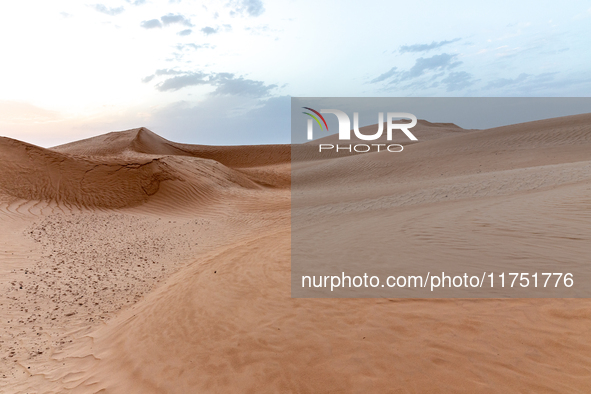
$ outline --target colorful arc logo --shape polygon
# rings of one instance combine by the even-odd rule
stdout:
[[[324,124],[328,132],[328,127],[326,121],[322,115],[317,111],[311,108],[307,107],[301,107],[308,110],[312,112],[318,116],[318,117],[308,112],[301,112],[309,116],[315,120],[318,124],[322,131],[323,127],[322,124],[318,118],[319,116],[320,118]],[[308,139],[312,139],[311,132],[312,132],[311,123],[308,128]],[[312,121],[310,120],[307,122],[311,122]]]

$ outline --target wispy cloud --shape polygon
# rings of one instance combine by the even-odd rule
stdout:
[[[264,6],[261,0],[233,0],[229,2],[228,1],[227,6],[231,8],[230,15],[234,16],[239,15],[245,14],[253,17],[260,16],[265,10]]]
[[[207,26],[203,28],[202,27],[201,32],[202,32],[207,35],[209,35],[214,34],[218,32],[218,30],[217,28],[213,28],[209,26]]]
[[[164,26],[174,25],[177,24],[188,27],[192,27],[195,26],[191,23],[190,19],[180,14],[172,14],[168,14],[163,16],[159,19],[153,19],[141,22],[140,26],[146,29],[162,28]],[[177,34],[181,36],[186,36],[192,33],[192,29],[185,29],[178,32]]]
[[[261,81],[252,80],[241,77],[236,78],[232,73],[219,73],[213,79],[214,85],[217,86],[216,90],[211,94],[216,95],[234,95],[256,97],[263,97],[268,96],[273,89],[277,88],[276,84],[266,85]]]
[[[188,44],[178,44],[174,47],[177,51],[173,52],[171,60],[181,61],[188,52],[192,52],[201,49],[215,49],[217,46],[206,43],[204,44],[186,43]]]
[[[228,95],[231,96],[242,96],[258,98],[269,96],[272,90],[276,89],[278,85],[272,84],[268,85],[261,81],[247,79],[241,76],[237,77],[232,73],[206,73],[201,71],[191,72],[186,72],[170,69],[160,69],[153,74],[142,79],[143,83],[148,83],[161,76],[172,76],[154,85],[158,91],[165,92],[173,92],[190,86],[209,85],[217,88],[210,94],[216,96]]]
[[[190,49],[195,50],[204,48],[211,49],[215,48],[215,46],[205,43],[207,44],[200,44],[189,43],[185,44],[178,44],[176,45],[176,49],[183,51],[184,50],[188,50]]]
[[[154,19],[150,20],[141,22],[140,26],[143,28],[148,29],[158,28],[162,28],[162,23],[157,19]]]
[[[436,42],[434,41],[429,44],[422,44],[404,45],[400,47],[399,51],[400,53],[421,52],[425,52],[443,47],[443,46],[462,40],[459,38],[455,38],[455,39]]]
[[[108,7],[102,4],[95,4],[89,6],[91,7],[97,11],[103,13],[107,15],[114,16],[121,14],[125,10],[124,7],[115,7],[117,8]]]
[[[190,86],[210,84],[209,75],[205,73],[201,72],[191,72],[183,75],[179,75],[168,79],[156,85],[156,89],[162,92],[169,91],[176,91],[183,88]]]
[[[421,57],[416,59],[414,64],[409,70],[401,70],[397,67],[393,67],[389,70],[369,81],[369,83],[382,83],[384,90],[399,89],[409,89],[413,91],[434,89],[443,86],[447,92],[461,90],[474,85],[476,81],[471,73],[464,71],[451,71],[463,63],[457,60],[457,55],[453,54],[444,53],[428,57]]]
[[[496,89],[501,88],[512,85],[518,84],[527,80],[530,76],[530,74],[522,73],[513,79],[509,78],[501,78],[491,81],[486,85],[485,89]]]
[[[167,75],[181,75],[186,73],[184,72],[171,69],[157,69],[154,75],[158,76]]]
[[[384,73],[371,80],[370,83],[377,83],[387,81],[387,84],[396,84],[418,78],[430,72],[439,72],[439,75],[435,73],[435,77],[443,76],[442,72],[456,67],[462,63],[456,60],[457,55],[445,53],[439,55],[435,55],[427,58],[421,57],[415,60],[415,64],[408,70],[404,71],[399,71],[397,67],[393,67]]]
[[[402,80],[416,78],[423,75],[428,71],[449,69],[457,66],[462,63],[458,61],[455,61],[456,55],[445,53],[427,58],[423,58],[423,57],[416,59],[414,66],[408,71],[404,73],[401,77]]]
[[[141,82],[147,83],[151,81],[155,78],[159,76],[180,75],[184,74],[183,72],[174,70],[172,69],[157,69],[154,74],[147,76],[141,80],[143,81]]]
[[[445,78],[441,80],[447,87],[448,92],[464,89],[472,85],[476,82],[470,73],[463,71],[458,72],[452,72]]]
[[[370,83],[374,83],[381,82],[393,76],[397,73],[397,67],[392,67],[390,70],[382,74],[370,81]]]
[[[160,18],[162,22],[165,26],[172,24],[180,24],[189,27],[193,27],[193,25],[190,20],[190,19],[180,14],[168,14],[166,15],[165,15]]]

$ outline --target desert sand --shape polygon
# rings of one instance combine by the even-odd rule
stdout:
[[[489,259],[540,258],[585,262],[591,251],[591,113],[484,130],[464,130],[454,125],[420,122],[415,135],[420,139],[395,156],[379,153],[334,156],[319,161],[312,151],[292,163],[289,145],[218,147],[173,143],[144,128],[116,132],[48,149],[0,137],[0,393],[502,393],[589,393],[591,388],[591,304],[588,299],[291,299],[290,256],[290,173],[297,166],[306,195],[298,209],[311,217],[323,212],[360,212],[378,209],[402,214],[390,228],[405,246],[408,257],[419,262],[436,254],[441,260],[482,256]],[[370,180],[351,170],[353,161],[356,168],[371,168],[375,178]],[[355,185],[339,196],[330,192],[344,183]]]

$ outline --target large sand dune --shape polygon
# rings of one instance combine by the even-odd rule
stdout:
[[[404,152],[333,156],[322,160],[305,146],[290,165],[290,146],[213,147],[172,143],[143,128],[109,134],[48,149],[5,138],[0,141],[0,288],[0,391],[10,393],[280,393],[400,393],[451,392],[474,393],[588,393],[591,386],[591,316],[588,299],[439,300],[393,299],[292,299],[290,292],[290,209],[305,218],[327,217],[323,230],[332,231],[330,215],[347,213],[358,230],[387,226],[405,248],[405,257],[417,262],[433,259],[561,259],[580,264],[591,255],[591,115],[580,115],[483,130],[463,130],[454,125],[420,122],[419,142],[405,146]],[[292,208],[289,188],[292,165],[297,171],[298,190],[305,193]]]
[[[202,204],[209,199],[215,198],[226,189],[234,187],[255,189],[260,187],[259,182],[271,185],[255,175],[252,168],[271,163],[284,163],[289,160],[289,149],[284,146],[224,148],[190,146],[184,150],[144,128],[117,133],[112,133],[50,149],[46,149],[4,137],[0,141],[0,190],[13,197],[29,200],[48,200],[68,206],[95,208],[123,208],[145,203],[157,194],[160,199],[181,200],[195,199]],[[236,164],[238,160],[241,167],[248,167],[252,174],[252,179],[244,173],[227,167],[223,162]],[[285,186],[284,180],[278,183]]]
[[[262,145],[240,146],[215,146],[182,144],[169,141],[145,128],[140,128],[119,132],[115,132],[55,147],[51,149],[58,152],[78,155],[95,156],[136,156],[140,154],[163,156],[167,155],[195,157],[214,160],[228,166],[242,168],[273,164],[288,163],[290,159],[290,150],[288,145]]]

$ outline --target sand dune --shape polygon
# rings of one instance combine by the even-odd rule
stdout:
[[[317,232],[341,231],[333,217],[346,214],[358,232],[387,229],[389,244],[418,266],[427,259],[458,260],[475,265],[474,256],[487,261],[563,260],[571,264],[587,264],[591,249],[590,205],[591,179],[591,114],[586,114],[490,129],[465,131],[453,125],[420,122],[419,143],[407,145],[401,154],[372,153],[317,160],[307,152],[291,165],[289,146],[233,147],[192,146],[170,142],[143,128],[105,135],[48,149],[4,138],[0,142],[0,196],[1,208],[0,268],[1,391],[13,393],[220,393],[333,392],[588,393],[591,386],[591,316],[588,299],[430,299],[293,299],[290,292],[290,225],[301,231],[302,222],[291,222],[291,211],[303,220],[326,220]],[[290,171],[296,174],[298,198],[290,200]],[[312,247],[318,250],[323,238],[311,232]]]
[[[113,136],[112,134],[76,143],[71,146],[46,149],[7,138],[0,139],[0,187],[3,192],[13,197],[28,200],[48,200],[68,206],[110,208],[121,208],[143,204],[158,193],[169,199],[176,199],[191,196],[203,203],[225,189],[233,187],[259,188],[255,174],[252,179],[244,173],[229,168],[217,161],[186,154],[176,155],[174,149],[161,141],[167,141],[150,132],[134,130]],[[141,138],[143,151],[131,149],[138,146],[138,138],[132,139],[132,144],[127,144],[131,135]],[[252,164],[261,164],[254,159]],[[90,154],[85,156],[82,152]]]
[[[479,175],[487,182],[492,181],[496,172],[509,171],[528,168],[539,169],[543,174],[543,166],[556,165],[579,162],[582,166],[589,161],[590,133],[591,115],[585,114],[503,127],[458,134],[448,133],[445,138],[424,141],[408,146],[399,154],[380,152],[368,154],[353,154],[338,160],[325,160],[313,164],[305,163],[298,164],[297,176],[306,178],[301,182],[302,187],[308,187],[324,194],[327,199],[334,195],[323,192],[322,187],[344,182],[359,185],[358,189],[365,194],[365,187],[371,184],[370,190],[378,189],[382,186],[388,191],[393,187],[404,186],[409,182],[429,180],[433,182],[449,183],[449,179],[460,176]],[[389,181],[376,182],[374,178],[395,177]],[[367,177],[363,169],[370,169],[373,177]],[[354,187],[344,192],[354,192]],[[309,157],[305,151],[303,155]]]
[[[254,167],[272,164],[288,163],[290,159],[290,145],[262,145],[240,146],[217,146],[195,145],[176,143],[165,139],[145,128],[139,128],[120,132],[115,132],[55,147],[51,149],[58,152],[78,155],[101,156],[133,156],[140,154],[163,156],[169,155],[194,157],[214,160],[227,166],[235,168]]]

